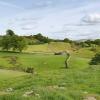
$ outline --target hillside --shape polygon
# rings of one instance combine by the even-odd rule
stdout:
[[[71,50],[71,45],[69,43],[59,42],[52,42],[48,44],[47,43],[45,44],[31,45],[28,46],[26,50],[23,51],[25,52],[29,52],[31,53],[34,52],[32,53],[37,52],[42,52],[46,53],[44,52],[51,53],[58,52],[62,51]]]
[[[25,100],[85,100],[83,99],[90,96],[92,97],[97,99],[95,100],[100,100],[99,92],[100,94],[99,82],[100,84],[99,75],[100,71],[99,66],[90,66],[89,63],[90,59],[94,56],[95,52],[91,51],[90,48],[82,48],[76,51],[73,51],[70,44],[61,42],[55,43],[51,42],[48,47],[48,44],[32,45],[28,47],[29,48],[24,51],[24,53],[4,52],[0,52],[0,68],[3,70],[0,70],[0,100],[20,100],[18,99]],[[65,70],[65,55],[56,55],[52,54],[55,52],[64,51],[66,50],[69,51],[71,55],[70,59],[68,63],[69,68]],[[28,68],[29,67],[35,68],[34,69],[34,73],[32,74],[22,72]],[[32,92],[32,94],[26,96],[24,95],[28,92]],[[14,90],[8,91],[6,90],[10,88]]]

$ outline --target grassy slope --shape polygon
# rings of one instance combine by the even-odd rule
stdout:
[[[61,42],[53,42],[49,44],[46,44],[35,45],[27,46],[29,47],[25,50],[23,51],[25,52],[52,52],[61,51],[65,51],[66,49],[70,50],[71,48],[70,44]]]
[[[95,52],[91,51],[90,48],[81,48],[80,51],[79,49],[77,53],[77,51],[73,53],[75,56],[86,58],[90,58],[94,56]]]
[[[82,49],[78,52],[74,53],[72,53],[69,64],[69,69],[64,69],[64,61],[65,57],[63,56],[59,56],[39,54],[24,54],[12,53],[8,53],[0,52],[0,60],[2,60],[2,62],[0,62],[0,66],[7,67],[13,67],[11,66],[13,65],[9,64],[9,60],[5,59],[4,60],[4,56],[18,56],[18,62],[21,63],[22,67],[26,67],[31,66],[35,68],[35,70],[36,74],[34,75],[16,76],[18,77],[13,78],[11,74],[12,73],[8,73],[9,79],[4,78],[4,80],[1,80],[0,85],[0,90],[2,95],[0,96],[0,100],[82,100],[82,97],[89,95],[94,95],[99,98],[97,99],[99,100],[100,88],[99,84],[100,84],[99,78],[100,74],[99,75],[100,71],[99,66],[89,66],[88,63],[90,59],[94,54],[93,52],[89,52],[89,50],[87,49]],[[27,91],[31,91],[32,90],[37,94],[39,94],[39,97],[35,95],[28,97],[24,98],[22,95]],[[8,88],[10,87],[14,88],[14,92],[9,94],[10,93],[2,94],[2,92],[7,88]],[[59,48],[60,51],[62,47],[61,46],[65,44],[60,45],[60,46],[56,47],[58,44],[53,45],[53,51],[55,48],[55,50]],[[42,44],[39,48],[39,45],[38,44],[38,50],[40,51],[44,49],[44,45],[42,49],[41,48]],[[63,51],[64,49],[66,47],[63,47]],[[45,50],[43,52],[47,50],[45,48]]]

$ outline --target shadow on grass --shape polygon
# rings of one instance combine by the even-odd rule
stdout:
[[[6,51],[0,50],[1,53],[22,53],[20,52],[15,51],[17,52],[14,51]]]

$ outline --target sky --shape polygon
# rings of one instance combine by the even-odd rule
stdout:
[[[100,0],[0,0],[0,35],[3,35],[7,29],[10,29],[14,30],[16,34],[21,35],[31,35],[39,33],[43,33],[42,34],[51,38],[61,39],[65,38],[69,38],[74,40],[83,39],[93,39],[100,38]]]

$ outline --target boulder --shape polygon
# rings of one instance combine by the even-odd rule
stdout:
[[[34,92],[33,91],[29,91],[27,92],[26,92],[22,95],[25,97],[34,95]]]
[[[13,92],[14,91],[13,88],[10,88],[6,89],[6,92]]]

